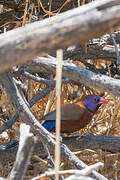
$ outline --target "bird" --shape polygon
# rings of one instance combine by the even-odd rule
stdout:
[[[88,95],[86,96],[81,97],[83,98],[78,98],[76,101],[71,104],[66,104],[61,107],[61,133],[71,133],[79,130],[84,128],[92,119],[93,115],[97,112],[98,108],[103,104],[107,103],[109,101],[99,96],[93,95]],[[41,120],[45,120],[44,121],[42,125],[42,126],[50,132],[53,131],[55,131],[56,123],[56,110],[54,110],[45,115]]]

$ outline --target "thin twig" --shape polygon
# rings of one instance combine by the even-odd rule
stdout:
[[[51,155],[50,154],[48,147],[44,144],[43,145],[45,150],[48,156],[47,157],[47,158],[52,166],[54,168],[55,168],[55,164]]]
[[[114,38],[112,34],[110,34],[110,36],[113,41],[114,47],[115,45],[115,50],[117,58],[117,63],[119,66],[120,62],[120,56],[119,52],[118,47]]]
[[[57,180],[59,180],[59,174],[57,172],[59,171],[60,161],[60,136],[61,122],[60,124],[61,118],[61,104],[60,100],[61,92],[61,86],[62,72],[62,68],[63,54],[63,50],[59,49],[61,50],[57,50],[57,59],[56,74],[56,98],[57,96],[56,105],[56,139],[55,154],[55,163],[56,177],[55,175],[56,179]]]

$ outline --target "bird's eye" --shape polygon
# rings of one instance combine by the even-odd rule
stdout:
[[[95,98],[94,97],[94,101],[99,102],[99,99]]]

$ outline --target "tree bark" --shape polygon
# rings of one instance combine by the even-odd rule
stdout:
[[[120,4],[119,0],[104,0],[102,1],[97,1],[77,8],[47,19],[27,25],[24,27],[19,28],[5,33],[0,36],[0,52],[1,62],[0,71],[3,71],[15,65],[23,63],[34,58],[39,55],[43,56],[49,53],[54,52],[58,49],[65,48],[72,45],[76,45],[83,44],[89,40],[95,37],[99,37],[104,34],[111,31],[115,26],[119,24],[120,20],[120,8],[119,4]]]

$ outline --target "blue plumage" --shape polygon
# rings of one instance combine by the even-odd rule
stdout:
[[[55,128],[56,124],[56,121],[54,120],[48,120],[46,121],[42,124],[44,128],[50,132],[51,131]]]

